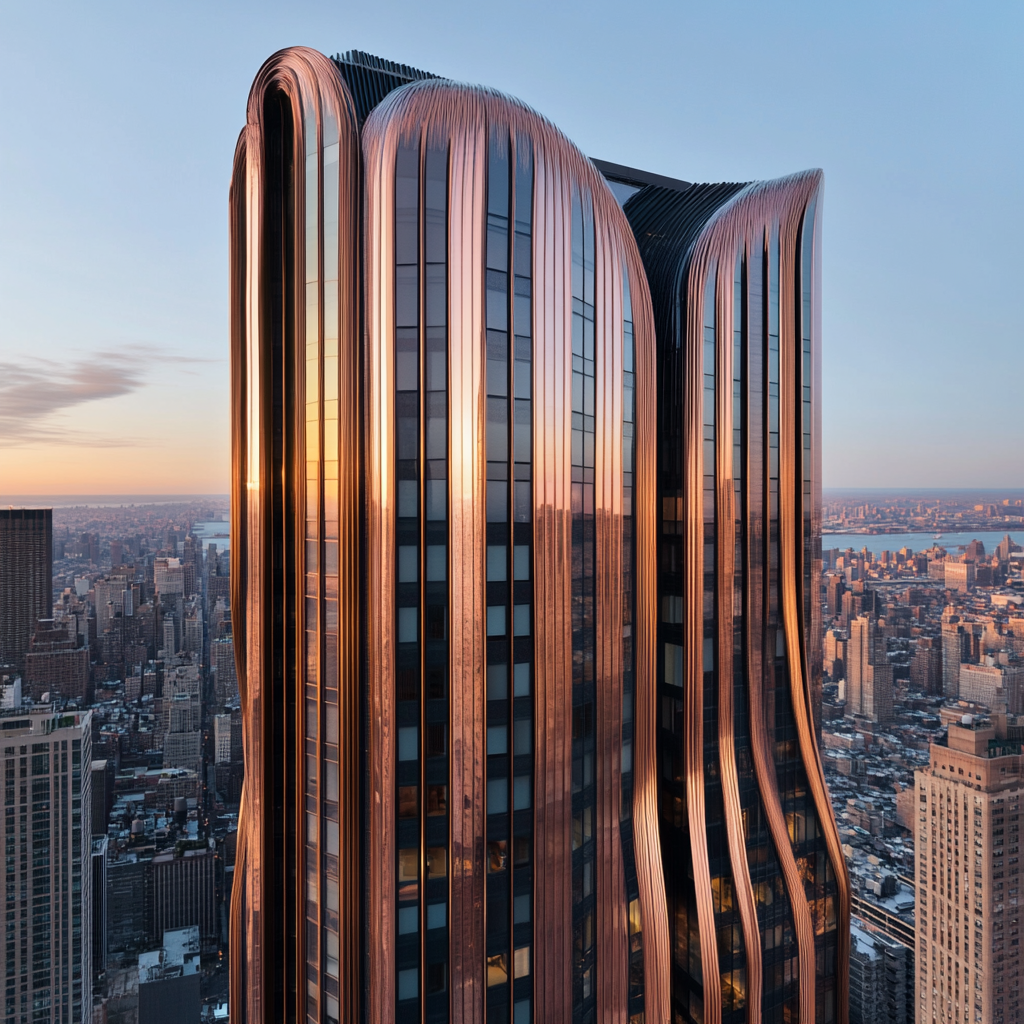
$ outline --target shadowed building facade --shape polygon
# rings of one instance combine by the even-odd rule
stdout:
[[[785,897],[804,871],[809,900],[777,925],[786,971],[765,984],[769,1004],[807,1011],[815,997],[843,1020],[832,934],[844,911],[826,885],[829,850],[794,845],[826,833],[813,729],[792,728],[790,761],[805,767],[799,807],[777,792],[756,856],[784,845],[764,880],[750,881],[739,822],[766,782],[730,752],[731,782],[704,781],[703,759],[679,722],[713,716],[719,667],[693,678],[686,664],[709,647],[700,611],[686,635],[671,633],[664,607],[700,608],[704,569],[683,592],[664,571],[669,521],[687,567],[704,550],[700,468],[696,504],[682,475],[664,491],[669,447],[656,442],[665,379],[689,389],[693,362],[667,353],[652,267],[629,203],[554,126],[515,100],[356,53],[331,60],[304,48],[275,54],[257,76],[236,154],[231,193],[234,552],[232,604],[246,766],[232,907],[232,1008],[235,1020],[478,1022],[756,1020],[762,944],[753,885]],[[676,821],[687,772],[732,824],[697,832]],[[810,567],[796,582],[778,660],[805,659]],[[786,695],[814,674],[799,668],[772,687],[791,716],[811,706]],[[816,546],[813,488],[798,509],[801,553]],[[664,425],[689,445],[688,403],[677,401]],[[736,952],[716,960],[725,927],[734,929]],[[822,925],[820,977],[815,974],[815,920]],[[779,739],[764,738],[765,777]],[[729,651],[748,620],[729,624]],[[789,577],[773,562],[780,595]],[[703,811],[690,791],[691,821]]]
[[[659,692],[659,817],[672,948],[672,1020],[717,1021],[830,1021],[847,1019],[849,884],[816,742],[821,701],[819,314],[821,173],[810,171],[773,182],[692,186],[601,163],[635,231],[650,285],[658,340]]]
[[[9,508],[0,510],[0,667],[13,666],[18,672],[24,669],[25,657],[36,629],[38,618],[49,619],[53,613],[52,590],[52,509],[27,509]]]

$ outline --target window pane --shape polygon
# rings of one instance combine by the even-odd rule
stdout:
[[[418,753],[418,729],[414,726],[402,727],[398,729],[398,760],[403,761],[416,760]]]
[[[514,697],[521,697],[529,696],[530,692],[530,666],[527,662],[514,665]]]
[[[445,928],[446,924],[446,904],[441,903],[427,905],[427,929]]]
[[[487,808],[488,815],[506,813],[508,809],[508,786],[506,778],[488,780],[487,790]]]
[[[397,513],[399,518],[416,518],[418,511],[417,488],[417,482],[413,480],[399,480],[398,485],[398,508]]]
[[[487,956],[487,986],[490,987],[506,983],[508,979],[507,962],[507,955],[503,953]]]
[[[417,627],[418,611],[415,607],[407,608],[398,608],[398,635],[397,639],[399,643],[415,643],[417,639]]]
[[[426,560],[426,581],[431,582],[442,582],[446,580],[446,545],[428,545]]]
[[[508,754],[508,731],[507,726],[503,725],[497,726],[489,726],[487,730],[487,755]]]
[[[418,547],[414,545],[400,545],[398,549],[398,583],[415,583],[418,579]]]
[[[507,664],[494,664],[487,667],[487,700],[502,700],[507,699]]]
[[[487,550],[487,580],[495,582],[507,581],[507,547],[503,545],[488,545]]]
[[[489,606],[487,609],[487,636],[504,636],[506,632],[506,609],[504,605],[498,606]]]
[[[418,998],[418,968],[401,969],[398,973],[398,1001]]]

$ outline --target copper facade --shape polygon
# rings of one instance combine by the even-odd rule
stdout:
[[[620,206],[604,175],[547,121],[515,100],[354,53],[332,61],[304,48],[273,56],[255,80],[231,188],[234,602],[246,769],[231,917],[233,1019],[491,1024],[818,1019],[845,1019],[845,872],[817,758],[812,711],[816,669],[806,656],[817,603],[809,598],[817,541],[816,309],[815,238],[817,175],[713,194],[682,235],[648,187]],[[769,437],[750,418],[748,302],[741,300],[733,339],[734,264],[747,291],[755,248],[780,298],[777,503],[767,502]],[[685,241],[656,267],[639,215]],[[776,980],[775,919],[764,914],[768,886],[789,909],[778,929],[788,968]],[[776,871],[764,882],[747,860],[770,852]],[[748,712],[784,704],[774,720]],[[734,422],[746,429],[734,456]]]
[[[625,201],[651,282],[659,338],[660,570],[661,826],[674,954],[673,1012],[681,1020],[845,1021],[850,886],[818,756],[814,717],[821,672],[810,638],[821,635],[816,587],[820,572],[819,286],[821,174],[810,172],[779,181],[743,186],[642,187]]]

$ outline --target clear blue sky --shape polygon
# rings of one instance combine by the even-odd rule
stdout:
[[[826,486],[1024,486],[1024,341],[1022,229],[1024,3],[874,2],[560,2],[170,3],[4,2],[0,11],[0,375],[0,492],[226,491],[227,433],[226,197],[231,158],[251,82],[264,58],[280,47],[302,43],[329,53],[355,47],[465,81],[484,82],[515,94],[545,113],[590,155],[696,181],[750,180],[820,165],[826,171],[824,294],[824,457]]]

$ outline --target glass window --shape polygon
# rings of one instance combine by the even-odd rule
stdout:
[[[508,754],[508,731],[507,726],[503,725],[497,726],[489,726],[487,729],[487,751],[488,755]]]
[[[426,749],[425,753],[428,758],[442,756],[447,753],[447,723],[428,723],[426,727]]]
[[[432,785],[427,787],[427,816],[444,816],[447,812],[447,785],[442,784],[438,785]]]
[[[398,851],[398,879],[399,883],[417,881],[419,876],[419,848],[405,848]]]
[[[487,957],[486,965],[487,973],[487,985],[489,988],[506,983],[508,979],[507,954],[503,953],[499,953]]]
[[[418,489],[416,480],[398,480],[398,518],[415,518],[418,513]]]
[[[513,840],[513,845],[514,867],[523,867],[530,864],[532,844],[529,836],[520,836],[516,835]]]
[[[407,726],[398,728],[398,760],[403,761],[416,760],[418,756],[418,728],[415,726]]]
[[[418,547],[414,545],[399,545],[398,550],[398,583],[415,583],[418,579]]]
[[[504,636],[506,633],[506,608],[503,604],[498,606],[489,606],[487,609],[487,636]]]
[[[400,786],[398,790],[398,814],[399,818],[416,818],[419,814],[419,790],[418,786],[413,785],[411,786]]]
[[[398,609],[398,643],[415,643],[417,639],[418,625],[418,609],[414,607],[404,607]]]
[[[493,840],[488,842],[487,846],[488,850],[488,873],[497,873],[505,870],[507,863],[507,840]]]
[[[527,662],[514,665],[514,697],[525,697],[530,695],[530,666]]]
[[[419,345],[418,332],[414,329],[400,329],[396,330],[396,391],[416,391],[419,387]]]
[[[530,719],[516,719],[514,723],[513,734],[513,751],[516,756],[532,753],[533,724]]]
[[[417,998],[418,994],[418,968],[406,968],[398,971],[398,1000],[403,1001]]]
[[[513,918],[514,924],[528,923],[531,919],[531,897],[527,894],[514,897],[513,905],[514,909]]]
[[[419,911],[417,906],[410,907],[401,907],[398,912],[398,932],[400,935],[405,934],[416,934],[419,930]]]
[[[530,604],[518,604],[514,606],[514,636],[530,636]]]
[[[428,963],[426,966],[426,990],[428,994],[435,994],[444,992],[446,989],[447,975],[447,962],[441,962],[439,963]]]
[[[502,700],[507,699],[507,664],[493,664],[487,666],[487,700]]]
[[[513,956],[514,976],[516,978],[527,977],[530,973],[530,946],[524,946],[516,949]]]
[[[508,784],[506,778],[489,779],[487,786],[487,810],[489,815],[508,813]]]
[[[447,851],[445,847],[431,847],[427,849],[426,861],[427,875],[427,879],[438,879],[447,877]]]
[[[507,547],[503,545],[488,545],[487,550],[487,581],[507,581]]]
[[[430,930],[446,927],[446,903],[435,903],[427,905],[427,929]]]
[[[444,582],[446,578],[446,545],[427,545],[426,554],[426,582]]]
[[[441,521],[446,519],[447,497],[447,480],[427,479],[426,484],[426,520],[431,521]]]
[[[531,808],[532,798],[532,781],[530,776],[518,776],[514,778],[513,793],[514,810],[524,810]]]
[[[513,561],[514,567],[513,575],[515,580],[520,581],[525,581],[530,579],[530,550],[528,545],[515,545]]]

